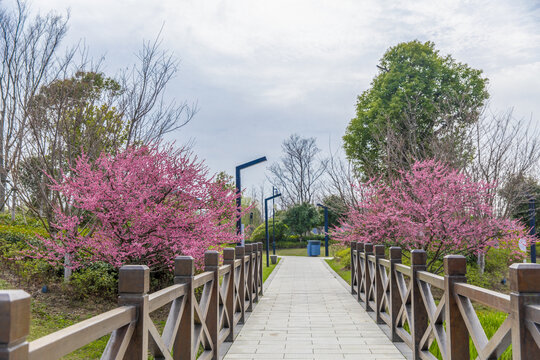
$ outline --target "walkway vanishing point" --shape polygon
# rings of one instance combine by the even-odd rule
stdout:
[[[382,359],[403,359],[405,358],[368,314],[346,286],[321,258],[293,257],[283,257],[272,275],[271,282],[225,356],[223,360],[250,359],[357,359],[363,360]]]

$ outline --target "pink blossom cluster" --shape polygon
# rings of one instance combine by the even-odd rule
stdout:
[[[236,243],[239,239],[234,230],[236,215],[236,193],[209,176],[208,169],[186,149],[175,150],[171,145],[162,147],[155,145],[130,148],[116,155],[103,154],[94,162],[84,155],[78,158],[69,174],[64,174],[61,182],[55,182],[51,189],[59,192],[67,204],[62,212],[59,207],[56,212],[56,233],[49,239],[43,238],[43,247],[36,250],[39,255],[56,264],[62,264],[66,255],[70,257],[71,267],[77,268],[96,261],[103,261],[117,268],[128,263],[146,264],[154,269],[170,268],[176,255],[192,255],[200,266],[206,250],[227,243]]]
[[[497,217],[492,206],[494,184],[473,181],[460,171],[452,169],[437,161],[430,160],[415,163],[410,171],[402,171],[397,179],[388,184],[376,179],[358,185],[359,207],[350,208],[346,217],[334,231],[333,237],[343,242],[355,241],[378,244],[394,244],[409,250],[422,249],[429,251],[434,261],[448,254],[477,254],[484,253],[491,247],[508,247],[515,250],[518,255],[518,242],[521,237],[528,243],[531,239],[527,233],[527,229],[517,221]]]

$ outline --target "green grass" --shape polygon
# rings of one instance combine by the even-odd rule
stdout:
[[[281,259],[279,257],[278,260],[276,264],[270,264],[267,268],[266,263],[267,262],[264,262],[263,271],[263,284],[273,271]]]
[[[480,306],[476,306],[476,312],[479,320],[489,340],[499,328],[506,318],[508,314]],[[430,352],[439,359],[443,359],[438,346],[435,340],[430,347]],[[477,359],[478,353],[471,339],[469,339],[470,359]],[[509,346],[498,360],[512,360],[512,347]]]
[[[51,314],[44,305],[32,300],[32,313],[30,335],[28,340],[31,341],[72,325],[98,314],[87,314],[83,316],[79,315],[74,315],[70,313],[55,314]],[[107,335],[71,353],[63,358],[64,359],[72,360],[79,359],[99,359],[106,345],[110,335]]]
[[[341,264],[341,263],[334,258],[335,259],[329,259],[325,260],[332,269],[349,284],[351,283],[351,273],[350,269],[345,269]]]
[[[279,256],[307,256],[307,248],[292,248],[288,249],[276,249],[276,254]],[[323,254],[324,252],[324,247],[323,249]]]
[[[276,249],[276,254],[280,256],[307,256],[307,247],[302,247],[304,248],[298,248],[280,249]],[[320,252],[320,256],[324,257],[325,252],[325,248],[324,245],[321,245]],[[330,256],[332,256],[332,246],[331,248],[330,246],[329,251]]]

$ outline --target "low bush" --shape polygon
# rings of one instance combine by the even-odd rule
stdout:
[[[250,238],[250,242],[262,242],[266,241],[266,227],[265,223],[260,224],[252,233]],[[289,232],[289,229],[287,225],[280,221],[276,221],[274,225],[275,229],[276,236],[275,237],[277,241],[285,240]],[[268,232],[269,230],[269,236],[272,241],[273,235],[273,228],[271,223],[269,223]]]
[[[0,224],[0,239],[2,239],[9,243],[22,242],[35,244],[37,240],[37,235],[45,237],[49,235],[44,228],[40,227],[27,226],[23,225],[6,225]]]
[[[507,249],[490,248],[485,257],[485,264],[484,273],[481,273],[476,263],[476,258],[468,262],[467,271],[467,282],[479,286],[495,290],[506,291],[508,290],[508,280],[509,267],[512,263],[521,262],[519,256],[516,256],[514,251]]]
[[[301,241],[286,241],[280,240],[279,242],[276,238],[276,248],[279,249],[287,249],[304,248],[307,246],[307,242]],[[272,247],[272,242],[273,242],[272,238],[270,238],[269,243],[270,247]],[[265,239],[261,240],[259,240],[263,243],[263,247],[264,247],[266,243]],[[251,241],[246,241],[246,243],[250,243],[259,242],[259,241],[253,241],[249,240]]]
[[[337,261],[341,264],[343,268],[348,269],[350,269],[351,263],[351,251],[350,247],[348,247],[343,249],[336,252],[334,257],[335,257]]]
[[[4,238],[0,237],[0,262],[3,269],[8,270],[16,276],[19,286],[21,283],[32,284],[45,284],[53,280],[61,275],[61,270],[53,267],[48,262],[41,259],[30,258],[24,254],[29,248],[26,241],[11,241]],[[21,237],[27,236],[23,234]],[[14,236],[11,240],[18,236]],[[38,241],[34,239],[30,241]]]
[[[118,272],[111,266],[103,262],[97,262],[86,268],[75,271],[72,275],[66,289],[73,297],[73,298],[81,300],[90,297],[99,297],[105,299],[114,300],[117,292]]]

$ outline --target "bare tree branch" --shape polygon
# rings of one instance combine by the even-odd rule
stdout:
[[[287,206],[305,203],[312,203],[319,188],[321,178],[325,172],[328,160],[319,160],[317,157],[321,150],[317,147],[315,138],[300,138],[298,134],[294,134],[282,142],[283,156],[280,163],[275,163],[270,166],[270,170],[273,176],[269,181],[281,191],[283,203]]]

